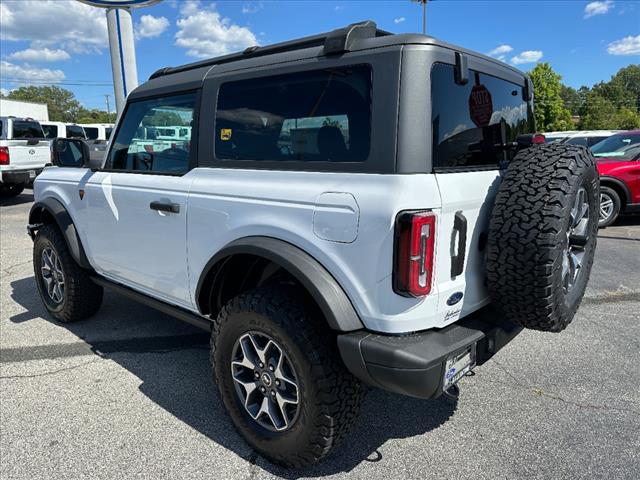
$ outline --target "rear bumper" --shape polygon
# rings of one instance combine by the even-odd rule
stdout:
[[[367,384],[397,393],[420,398],[434,398],[443,393],[443,382],[446,359],[451,355],[462,351],[471,344],[476,344],[476,364],[480,366],[522,331],[522,327],[500,319],[497,313],[492,308],[485,308],[443,329],[427,331],[405,336],[396,336],[382,335],[365,331],[357,331],[338,336],[338,346],[343,360],[350,371]]]
[[[31,168],[33,169],[15,170],[6,170],[1,172],[1,179],[2,183],[9,184],[28,184],[34,179],[30,177],[29,171],[35,171],[36,176],[42,172],[43,168]]]

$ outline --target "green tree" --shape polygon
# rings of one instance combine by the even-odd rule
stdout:
[[[548,63],[544,62],[536,65],[529,73],[534,86],[535,111],[536,127],[539,131],[567,130],[573,128],[573,123],[571,119],[571,112],[565,107],[561,94],[562,91],[561,76],[555,72]]]
[[[75,121],[77,123],[114,123],[116,118],[116,114],[114,113],[109,114],[105,111],[97,109],[89,109],[81,108]]]
[[[51,121],[71,122],[75,121],[82,108],[72,92],[57,86],[26,86],[10,91],[6,98],[39,103],[45,103],[48,107],[49,117]]]
[[[615,120],[616,129],[631,130],[640,128],[640,113],[636,112],[631,109],[623,107],[618,110]]]
[[[611,129],[616,128],[617,110],[613,102],[606,98],[596,91],[592,90],[586,97],[581,113],[580,128],[586,130]]]
[[[142,124],[145,126],[181,126],[185,123],[182,118],[178,114],[174,112],[164,111],[155,111],[153,115],[143,117]]]
[[[561,89],[560,95],[565,107],[570,111],[572,115],[579,115],[584,99],[585,93],[583,89],[587,88],[582,86],[580,90],[576,90],[570,86],[566,86],[562,84]]]

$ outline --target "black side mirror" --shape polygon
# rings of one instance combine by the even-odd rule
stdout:
[[[51,155],[53,165],[63,167],[76,167],[78,168],[89,167],[90,157],[90,151],[86,142],[80,139],[66,138],[57,138],[52,140]]]

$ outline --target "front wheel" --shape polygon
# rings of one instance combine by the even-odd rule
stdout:
[[[221,311],[213,325],[211,359],[215,378],[221,397],[235,427],[251,446],[270,460],[288,467],[300,468],[315,463],[328,454],[348,432],[355,422],[364,390],[360,383],[342,364],[334,337],[313,311],[298,301],[299,295],[276,287],[256,289],[243,294],[230,301]]]
[[[606,186],[600,186],[600,197],[599,220],[598,224],[599,228],[603,228],[612,224],[617,218],[620,212],[621,206],[620,197],[616,191]]]
[[[73,322],[87,318],[97,312],[101,305],[103,294],[103,288],[92,281],[87,272],[75,262],[59,229],[53,225],[44,225],[37,232],[34,243],[33,258],[34,272],[38,291],[45,307],[52,316],[63,323]]]

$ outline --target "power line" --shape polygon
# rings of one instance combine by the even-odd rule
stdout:
[[[5,83],[32,84],[55,85],[62,85],[85,86],[113,86],[113,83],[111,83],[96,81],[72,80],[68,81],[59,81],[40,79],[27,79],[21,78],[1,77],[0,82]]]

